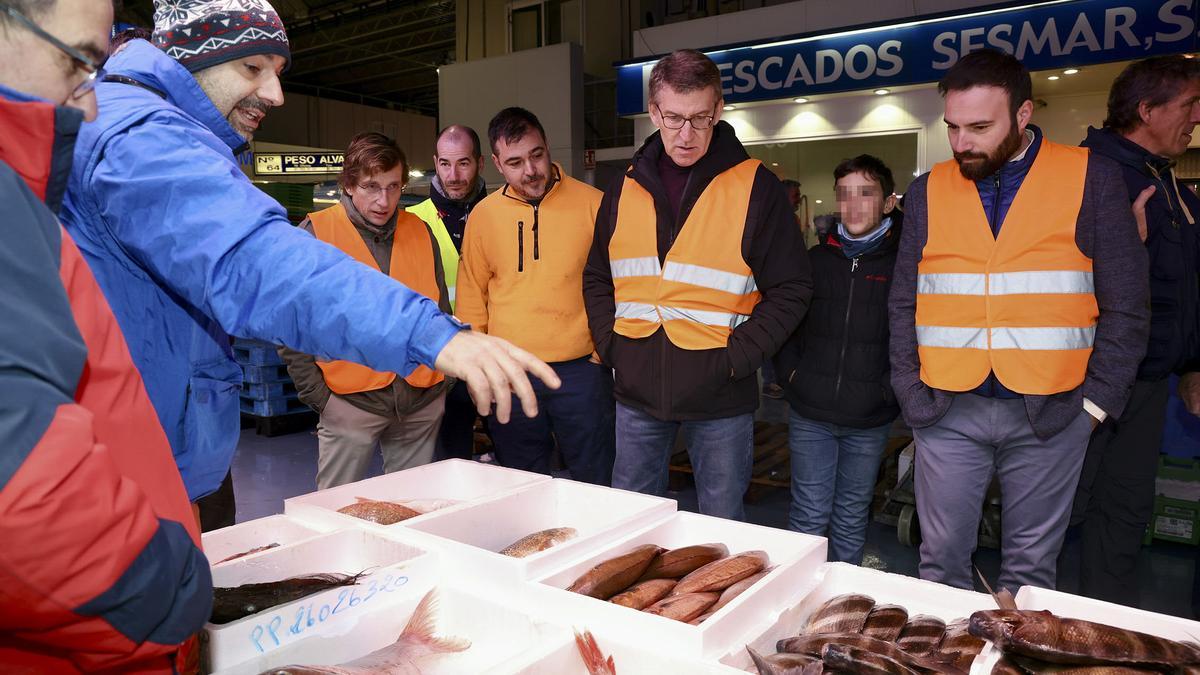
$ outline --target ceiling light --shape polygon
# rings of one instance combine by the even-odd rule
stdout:
[[[820,199],[816,199],[815,202],[817,204],[821,204],[824,202]]]
[[[723,110],[728,111],[734,110],[737,108],[733,105],[728,104],[723,106]]]
[[[1060,79],[1061,78],[1057,75],[1051,75],[1046,78],[1050,81],[1056,81]]]
[[[1063,71],[1064,76],[1065,75],[1070,75],[1077,74],[1080,70],[1076,68],[1070,68]]]
[[[882,88],[874,90],[874,94],[882,96],[882,95],[886,95],[890,93],[890,90]]]
[[[779,165],[779,163],[777,162],[773,162],[770,164],[774,167],[778,167]]]
[[[806,103],[810,100],[804,97],[798,97],[792,100],[794,101],[792,102],[800,104]]]
[[[414,169],[409,171],[410,178],[422,178],[425,174],[419,170]]]

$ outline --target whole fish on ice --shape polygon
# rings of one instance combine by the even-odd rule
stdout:
[[[437,612],[438,600],[437,591],[433,588],[422,599],[396,642],[357,659],[340,665],[327,666],[319,665],[291,665],[266,671],[259,675],[418,675],[422,672],[418,663],[444,654],[464,651],[471,647],[471,641],[461,637],[437,637]]]

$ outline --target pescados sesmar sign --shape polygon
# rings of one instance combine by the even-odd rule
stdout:
[[[778,99],[937,81],[957,59],[973,50],[991,47],[1015,54],[1031,71],[1137,59],[1159,54],[1197,51],[1200,22],[1200,0],[1054,0],[1045,2],[978,10],[955,16],[914,20],[902,23],[777,39],[763,43],[705,50],[721,71],[724,99],[728,103]],[[657,56],[617,64],[618,113],[624,116],[646,112],[649,75]]]

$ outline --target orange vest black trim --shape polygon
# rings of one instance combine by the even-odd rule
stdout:
[[[993,371],[1002,385],[1020,394],[1047,395],[1071,390],[1083,383],[1094,341],[1098,310],[1094,293],[1092,260],[1083,254],[1076,243],[1076,224],[1083,196],[1088,160],[1088,150],[1055,144],[1044,139],[1032,165],[1004,219],[998,236],[993,236],[974,182],[962,176],[954,160],[935,165],[928,179],[928,238],[919,264],[915,319],[922,382],[945,391],[967,392],[979,386]]]
[[[615,333],[632,338],[646,338],[662,327],[672,344],[685,350],[725,348],[732,330],[747,320],[761,298],[752,273],[741,252],[751,191],[760,162],[751,158],[717,175],[700,195],[661,266],[658,255],[656,228],[657,217],[653,197],[631,177],[625,178],[617,210],[616,226],[608,248],[616,303]]]
[[[416,292],[436,301],[440,294],[429,231],[423,220],[401,209],[398,214],[391,254],[389,276]],[[379,269],[380,268],[341,204],[309,215],[315,237],[338,248],[363,264]],[[321,368],[327,384],[334,393],[343,395],[380,389],[394,382],[396,373],[378,372],[359,364],[346,361],[317,361],[317,365]],[[404,380],[415,388],[428,388],[442,381],[444,375],[421,364]]]

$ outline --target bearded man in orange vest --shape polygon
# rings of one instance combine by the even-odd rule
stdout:
[[[1121,415],[1145,350],[1149,327],[1147,257],[1140,242],[1119,166],[1084,149],[1052,143],[1030,121],[1033,109],[1030,74],[1014,56],[986,49],[966,55],[948,70],[940,84],[953,160],[940,163],[911,184],[890,299],[892,385],[916,439],[915,492],[922,537],[920,577],[964,588],[974,587],[971,566],[984,498],[994,474],[999,480],[1002,505],[1000,586],[1014,592],[1022,585],[1055,588],[1056,567],[1091,430],[1105,417]]]
[[[431,462],[435,448],[448,385],[444,375],[421,364],[405,378],[347,361],[329,361],[283,348],[279,350],[297,387],[300,400],[320,413],[317,485],[320,490],[364,479],[377,443],[382,450],[384,471],[388,473]],[[355,136],[346,151],[339,181],[342,193],[338,204],[310,215],[300,227],[359,261],[383,272],[413,290],[437,302],[443,312],[451,310],[437,241],[425,221],[399,207],[400,197],[409,177],[406,157],[393,139],[372,131]]]

